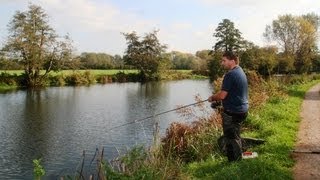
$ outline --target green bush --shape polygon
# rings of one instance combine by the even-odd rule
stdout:
[[[19,80],[18,76],[19,77],[17,74],[13,74],[13,75],[8,73],[2,72],[0,75],[0,84],[12,86],[17,86],[18,84]]]
[[[65,76],[62,74],[59,75],[51,76],[48,77],[50,87],[51,86],[62,86],[66,85]]]
[[[88,71],[86,71],[82,74],[78,72],[75,72],[67,76],[66,75],[65,81],[67,85],[87,85],[92,84],[96,82],[94,75]]]
[[[123,72],[120,72],[116,73],[114,76],[113,74],[112,81],[117,82],[127,82],[127,79],[129,75],[127,75]]]
[[[113,82],[112,77],[113,76],[107,75],[100,75],[96,77],[96,81],[102,84],[111,83]]]
[[[92,84],[96,83],[95,75],[93,74],[89,71],[85,71],[84,73],[84,77],[85,77],[88,83],[88,84]]]

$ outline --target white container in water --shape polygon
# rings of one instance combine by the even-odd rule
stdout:
[[[246,151],[248,152],[243,152],[242,155],[242,159],[245,159],[254,158],[258,157],[258,153],[256,152],[250,152]]]

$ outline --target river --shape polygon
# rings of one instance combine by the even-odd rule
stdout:
[[[172,121],[185,121],[175,112],[168,113],[137,123],[127,124],[136,120],[176,108],[179,105],[187,105],[195,102],[195,95],[199,94],[205,100],[212,92],[212,86],[208,80],[182,80],[178,81],[171,81],[142,83],[114,83],[110,84],[74,87],[54,87],[38,90],[21,90],[0,94],[0,179],[33,179],[33,169],[32,160],[42,158],[41,162],[46,172],[46,176],[50,179],[59,175],[68,174],[73,175],[82,158],[82,154],[85,149],[88,158],[92,157],[96,149],[104,147],[105,159],[111,159],[118,155],[123,153],[132,146],[141,144],[149,146],[152,142],[155,121],[159,122],[161,136]],[[116,126],[122,126],[116,129],[108,130]]]

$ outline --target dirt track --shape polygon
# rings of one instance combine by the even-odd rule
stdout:
[[[294,179],[300,180],[320,179],[320,83],[310,89],[306,94],[305,98],[302,105],[301,116],[302,120],[299,128],[298,137],[295,149],[299,153],[293,153],[294,158],[296,161],[294,168]]]

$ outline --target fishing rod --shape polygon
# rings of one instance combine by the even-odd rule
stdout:
[[[161,115],[167,113],[181,109],[191,106],[195,105],[208,101],[208,98],[207,100],[203,100],[198,102],[186,105],[173,109],[165,111],[155,114],[151,116],[146,117],[139,119],[134,120],[134,121],[123,124],[116,126],[113,127],[107,130],[108,131],[124,126],[131,124],[132,124],[143,121],[147,119]]]

